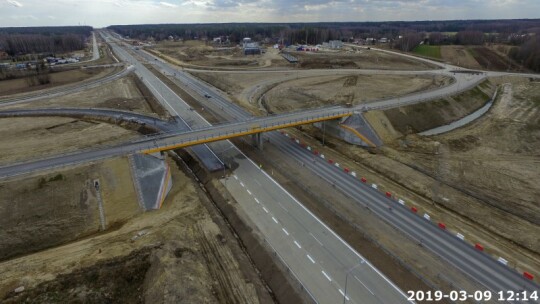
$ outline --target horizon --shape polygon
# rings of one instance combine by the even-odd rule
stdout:
[[[425,0],[421,2],[401,0],[375,1],[365,0],[336,0],[327,2],[320,0],[313,1],[297,0],[290,1],[278,0],[257,1],[253,0],[186,0],[165,1],[151,0],[96,0],[91,3],[60,0],[46,2],[33,0],[0,0],[0,27],[81,26],[91,26],[95,28],[101,28],[113,25],[163,24],[215,24],[238,23],[325,23],[358,22],[389,22],[490,20],[539,19],[540,2],[533,0],[480,0],[476,1],[466,0],[453,1],[449,0]],[[257,21],[251,16],[258,16]]]
[[[88,26],[95,29],[106,28],[112,26],[146,25],[198,25],[243,24],[273,24],[277,25],[282,24],[333,24],[344,23],[348,24],[357,23],[396,23],[403,22],[407,23],[422,22],[445,22],[468,21],[517,21],[521,20],[528,21],[540,21],[540,17],[538,18],[510,18],[488,19],[455,19],[433,20],[392,20],[370,21],[324,21],[286,22],[259,22],[255,21],[235,22],[210,22],[172,23],[168,22],[164,23],[144,23],[122,24],[112,24],[102,27],[98,27],[90,25],[80,24],[52,25],[44,25],[0,26],[0,28],[28,28],[51,27],[81,27]]]

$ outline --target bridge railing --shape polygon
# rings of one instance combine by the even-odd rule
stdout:
[[[210,142],[219,139],[227,139],[235,137],[268,131],[296,124],[308,123],[326,118],[331,119],[335,117],[340,117],[348,114],[352,114],[353,110],[341,110],[328,113],[328,112],[290,119],[289,115],[282,116],[278,117],[278,121],[271,121],[277,117],[266,117],[262,119],[255,119],[242,122],[209,126],[185,132],[178,133],[177,135],[170,134],[165,137],[151,139],[139,140],[140,143],[152,141],[156,141],[154,146],[151,150],[157,150],[178,145],[193,143],[188,145],[195,145],[202,143]],[[226,131],[219,131],[220,127],[229,129]]]

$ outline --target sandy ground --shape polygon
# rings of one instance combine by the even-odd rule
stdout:
[[[300,68],[306,68],[310,69],[319,68],[335,69],[346,68],[360,69],[401,70],[422,70],[435,69],[436,66],[420,61],[388,53],[376,52],[370,50],[345,47],[340,50],[324,50],[317,52],[303,52],[291,51],[290,54],[298,58]]]
[[[485,81],[473,89],[454,96],[419,104],[395,108],[383,111],[370,111],[364,114],[366,118],[377,131],[379,136],[388,144],[393,144],[396,139],[400,138],[404,135],[422,132],[439,126],[448,124],[465,116],[475,111],[485,105],[487,101],[491,99],[497,88],[495,84],[489,81]]]
[[[45,85],[40,85],[30,86],[28,81],[25,78],[0,81],[0,96],[7,98],[10,95],[14,94],[27,93],[27,92],[53,88],[58,86],[67,85],[82,81],[96,79],[100,78],[112,73],[115,69],[114,68],[92,69],[83,70],[78,68],[73,70],[50,73],[50,83]]]
[[[108,223],[118,222],[105,232],[36,253],[0,262],[0,297],[3,303],[17,303],[26,301],[63,303],[68,302],[163,303],[259,303],[255,284],[261,284],[245,278],[238,262],[242,257],[230,249],[236,245],[235,239],[226,236],[212,220],[210,215],[201,202],[207,200],[202,191],[197,189],[194,182],[177,169],[172,169],[174,185],[161,210],[140,214],[133,191],[126,158],[111,160],[114,165],[104,163],[60,172],[67,179],[54,182],[55,192],[62,196],[61,192],[72,193],[75,197],[81,191],[91,192],[96,190],[85,188],[84,181],[96,177],[100,178],[104,194],[105,214]],[[82,214],[95,230],[97,225],[95,217],[87,214],[85,208],[96,210],[96,204],[89,198],[88,207],[81,207],[78,202],[72,207]],[[70,221],[75,221],[68,211],[51,223],[47,214],[41,214],[50,225],[61,225],[61,218]],[[52,213],[57,208],[54,203],[48,202],[46,206]],[[18,294],[12,291],[18,286],[25,286],[25,291]],[[78,178],[78,187],[72,187],[71,178]],[[22,197],[29,194],[16,193]]]
[[[48,117],[40,118],[6,118],[0,119],[0,134],[2,143],[10,143],[0,145],[0,165],[35,158],[42,158],[61,153],[72,152],[83,149],[120,143],[140,136],[137,132],[128,130],[103,122],[86,121],[68,118]],[[157,116],[154,112],[156,103],[146,94],[141,89],[133,76],[128,76],[92,89],[51,99],[45,99],[37,101],[12,105],[0,108],[4,110],[15,109],[52,108],[64,107],[99,108],[108,108],[132,111],[146,115]]]
[[[441,56],[443,60],[451,64],[467,68],[474,69],[480,69],[481,67],[472,55],[468,51],[466,46],[461,46],[455,45],[457,46],[441,46]]]
[[[540,93],[538,83],[531,83],[526,80],[517,80],[510,86],[505,86],[504,92],[493,108],[482,118],[467,126],[446,134],[428,138],[411,135],[393,141],[395,137],[386,138],[387,144],[374,155],[362,149],[347,145],[337,140],[328,140],[329,145],[350,159],[376,173],[368,177],[395,193],[417,204],[423,212],[430,214],[433,220],[443,221],[450,227],[465,235],[467,240],[484,244],[488,253],[496,257],[501,256],[510,261],[510,265],[520,271],[540,272],[540,225],[538,197],[540,193],[537,183],[538,177],[538,127],[538,100]],[[392,126],[393,122],[391,118],[374,125],[377,130],[382,125]],[[310,127],[304,127],[306,131],[316,137],[319,131]],[[507,82],[511,79],[490,80],[495,83]],[[447,104],[437,112],[444,113]],[[430,108],[431,113],[436,113],[437,109]],[[349,164],[353,169],[355,164]]]
[[[331,70],[326,71],[316,70],[312,71],[256,73],[245,72],[223,73],[201,72],[190,72],[195,76],[227,93],[233,101],[250,110],[254,113],[264,112],[268,110],[275,112],[287,111],[294,109],[326,106],[350,102],[357,104],[386,97],[398,96],[447,84],[451,80],[438,76],[418,76],[414,77],[393,75],[363,75],[347,71],[336,72]],[[263,96],[264,104],[258,99]],[[381,90],[381,86],[390,89]]]
[[[370,101],[404,95],[441,86],[449,83],[449,78],[438,76],[420,76],[414,77],[390,75],[351,75],[347,76],[325,76],[299,79],[280,84],[265,93],[263,99],[269,112],[279,113],[294,110],[336,105],[344,105],[348,103],[356,105]]]
[[[149,115],[155,115],[148,103],[145,95],[140,91],[135,79],[135,75],[130,75],[102,85],[98,88],[94,88],[50,99],[44,99],[26,103],[22,103],[3,107],[0,109],[24,109],[69,107],[74,108],[108,108],[131,111],[142,114]]]
[[[280,56],[278,50],[271,48],[266,49],[265,54],[255,55],[244,55],[242,48],[234,45],[228,46],[221,46],[210,43],[206,44],[200,41],[190,41],[182,42],[162,41],[156,45],[145,49],[154,54],[167,59],[179,65],[197,68],[206,68],[210,67],[232,69],[247,69],[267,67],[272,66],[288,67],[291,65]]]
[[[38,159],[63,153],[72,152],[89,148],[95,148],[99,146],[117,144],[140,136],[134,131],[129,131],[110,124],[81,121],[76,119],[49,117],[42,118],[6,118],[0,119],[0,136],[2,144],[0,146],[0,164],[5,165],[16,162],[34,159]]]

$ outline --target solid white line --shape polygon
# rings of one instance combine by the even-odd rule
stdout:
[[[359,282],[373,295],[375,294],[363,283],[363,282],[354,275],[353,275],[355,279]]]
[[[265,212],[268,213],[268,210],[264,207],[262,207]]]
[[[289,235],[288,231],[284,228],[282,228],[283,232],[288,236]]]
[[[307,257],[314,265],[315,263],[315,262],[313,258],[308,254],[307,253]]]
[[[312,233],[308,233],[321,245],[319,246],[324,246]]]
[[[278,222],[276,218],[274,217],[272,217],[272,219],[277,225]]]
[[[259,200],[256,198],[253,199],[255,200],[257,204],[260,204]]]
[[[308,209],[302,204],[291,194],[285,189],[266,172],[263,169],[259,170],[271,181],[278,187],[283,191],[288,194],[288,196],[310,215],[310,216],[316,220],[333,235],[353,253],[359,258],[364,259],[361,255],[336,233],[331,229],[323,222]],[[368,261],[365,262],[380,276],[388,283],[399,293],[403,296],[407,297],[405,293],[391,281]],[[238,151],[249,161],[256,167],[259,168],[255,163],[242,152],[237,148],[237,152]],[[323,244],[319,242],[321,245]]]
[[[325,271],[321,271],[324,276],[331,282],[332,281],[331,277],[326,274]]]
[[[247,190],[248,194],[251,195],[252,195],[252,194],[248,188]]]
[[[240,184],[242,187],[246,187],[245,186],[241,181]]]
[[[301,247],[299,243],[295,240],[294,242],[296,246],[300,249],[301,249]]]

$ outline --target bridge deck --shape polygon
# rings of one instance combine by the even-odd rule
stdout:
[[[181,148],[243,136],[306,124],[323,121],[337,119],[352,115],[354,111],[350,110],[340,109],[322,112],[299,113],[258,118],[243,122],[221,125],[216,125],[209,128],[195,130],[154,141],[154,148],[145,149],[140,152],[148,154],[163,151]]]

